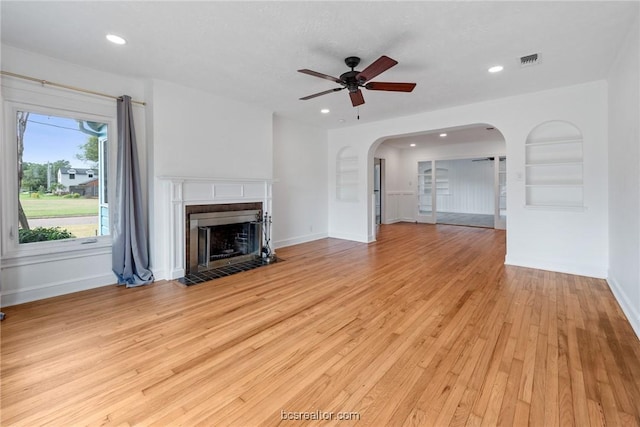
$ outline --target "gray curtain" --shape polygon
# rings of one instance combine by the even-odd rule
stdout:
[[[130,96],[123,96],[117,100],[118,142],[116,192],[114,215],[114,226],[112,231],[113,243],[113,249],[112,253],[113,263],[112,268],[118,279],[118,284],[125,284],[128,288],[152,283],[154,278],[149,266],[147,231],[147,222],[143,212],[140,173],[137,153],[131,101]]]

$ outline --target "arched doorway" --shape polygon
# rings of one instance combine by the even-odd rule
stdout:
[[[407,222],[446,223],[506,229],[506,174],[507,166],[505,138],[497,128],[487,122],[430,130],[424,132],[383,137],[373,143],[369,151],[369,169],[374,179],[370,180],[369,194],[375,195],[375,185],[374,164],[381,159],[385,162],[385,173],[381,224]],[[369,207],[370,222],[375,218],[376,205],[373,197]],[[375,223],[371,231],[375,234]]]

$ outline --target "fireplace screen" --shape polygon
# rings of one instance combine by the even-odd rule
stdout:
[[[262,229],[259,221],[261,210],[246,210],[244,211],[218,212],[191,214],[189,218],[191,238],[189,267],[190,272],[199,272],[222,266],[254,259],[261,256],[262,236]]]

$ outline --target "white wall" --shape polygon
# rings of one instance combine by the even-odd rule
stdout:
[[[385,159],[385,179],[386,191],[397,191],[406,190],[406,186],[403,180],[403,176],[401,173],[404,166],[403,159],[403,150],[394,147],[386,144],[381,144],[377,149],[374,156],[377,158]]]
[[[155,79],[152,86],[154,153],[154,169],[156,176],[173,176],[264,179],[272,177],[272,113],[268,110],[232,100],[219,97],[201,90],[194,89]]]
[[[404,175],[403,150],[394,147],[386,144],[381,144],[377,149],[374,156],[385,160],[385,164],[383,204],[383,214],[382,223],[389,224],[402,221],[414,221],[415,194],[409,189],[405,182]]]
[[[448,160],[436,161],[436,167],[446,169],[448,184],[448,194],[436,194],[436,212],[447,212],[481,214],[494,214],[495,208],[494,181],[494,161],[475,161],[468,160]]]
[[[2,232],[3,244],[1,277],[2,289],[2,305],[5,306],[114,283],[116,279],[111,268],[111,244],[108,238],[98,243],[82,245],[80,241],[69,243],[72,248],[60,253],[19,248],[18,252],[10,248],[13,243],[8,239],[9,229],[16,226],[13,222],[14,206],[3,204],[2,217]],[[144,99],[144,85],[141,81],[86,68],[3,45],[1,55],[3,70],[114,95],[127,94],[138,100]],[[116,101],[56,88],[7,77],[2,77],[2,103],[9,101],[30,103],[35,108],[46,107],[78,113],[89,113],[112,119],[115,125]],[[144,156],[146,149],[145,124],[145,108],[134,106],[134,118],[143,171],[143,187],[147,184]],[[14,178],[5,173],[5,167],[0,176],[3,198],[11,192],[7,190],[9,181]],[[15,150],[15,140],[8,141],[4,131],[2,143],[5,150]],[[8,125],[3,114],[3,130]],[[115,160],[112,164],[115,173]]]
[[[640,337],[640,153],[640,96],[639,43],[640,37],[638,20],[637,19],[610,70],[608,79],[609,93],[608,101],[609,113],[609,235],[609,263],[608,282],[636,332]]]
[[[328,195],[327,180],[327,131],[277,116],[274,116],[273,133],[274,182],[273,187],[273,241],[276,248],[326,237],[328,232],[328,222],[327,199]]]
[[[607,110],[606,81],[585,84],[500,99],[335,130],[329,131],[329,236],[342,237],[364,242],[373,240],[371,217],[371,201],[373,173],[371,166],[376,146],[381,140],[394,136],[477,123],[488,123],[500,130],[506,140],[508,203],[507,240],[507,263],[524,266],[605,278],[608,265],[607,148]],[[586,209],[582,211],[533,210],[525,208],[525,187],[524,183],[525,141],[528,134],[536,125],[550,120],[563,120],[573,123],[583,132],[585,200]],[[360,181],[358,185],[359,195],[358,201],[349,203],[337,201],[334,193],[335,175],[334,159],[339,150],[349,145],[359,152]]]
[[[271,180],[273,173],[273,144],[272,113],[265,109],[223,98],[207,92],[159,80],[147,83],[146,90],[151,118],[148,122],[153,140],[153,147],[149,160],[155,179],[151,220],[151,267],[156,279],[169,278],[171,262],[167,248],[170,243],[170,217],[167,210],[170,205],[163,186],[169,184],[159,178],[199,178],[229,180]]]
[[[401,179],[405,188],[415,191],[415,183],[417,171],[417,163],[421,161],[434,160],[445,160],[467,158],[478,158],[505,155],[506,153],[505,140],[498,134],[495,140],[479,142],[451,143],[436,143],[423,146],[419,146],[414,149],[402,149],[402,167],[400,171],[403,174]]]

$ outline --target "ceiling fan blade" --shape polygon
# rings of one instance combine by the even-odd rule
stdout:
[[[310,70],[306,69],[300,69],[302,70],[297,70],[298,72],[325,79],[336,82],[336,83],[343,84],[343,82],[338,78],[328,75]]]
[[[363,95],[361,90],[359,89],[355,92],[351,92],[349,93],[352,103],[354,107],[361,105],[365,103]]]
[[[417,83],[403,83],[381,82],[370,82],[365,85],[365,88],[369,90],[393,91],[406,92],[411,92],[415,87]]]
[[[336,88],[324,91],[317,93],[301,98],[299,99],[302,100],[306,100],[320,96],[330,93],[340,91],[346,88],[343,88],[345,87],[341,88]]]
[[[378,59],[366,68],[356,76],[357,80],[361,82],[370,80],[383,72],[396,65],[398,62],[388,57],[383,55]]]

